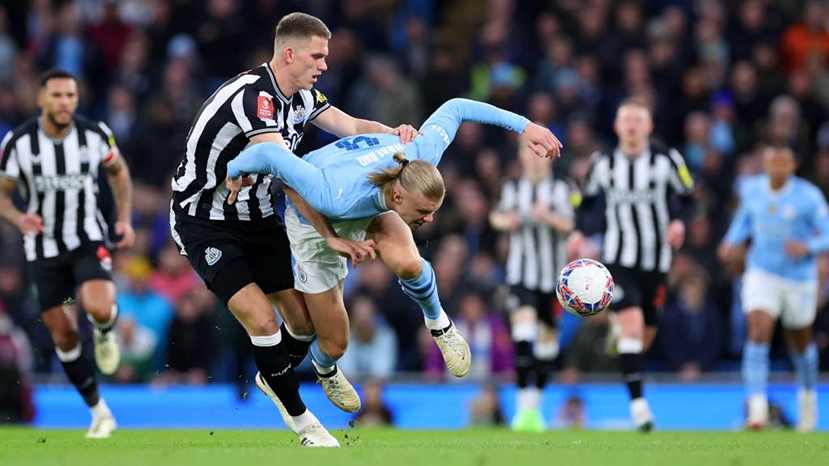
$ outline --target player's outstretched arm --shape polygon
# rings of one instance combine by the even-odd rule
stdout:
[[[399,135],[402,144],[410,143],[417,135],[417,131],[413,126],[406,124],[393,128],[376,121],[362,119],[354,117],[331,105],[330,107],[318,115],[312,122],[316,126],[338,137],[344,137],[370,133],[385,133]]]
[[[463,122],[468,121],[499,126],[517,133],[521,135],[521,144],[531,150],[538,156],[558,156],[562,147],[560,141],[547,129],[531,122],[525,117],[489,104],[468,99],[458,98],[453,98],[441,105],[421,126],[420,135],[415,141],[421,159],[428,160],[437,165],[443,153],[453,140],[458,129]]]

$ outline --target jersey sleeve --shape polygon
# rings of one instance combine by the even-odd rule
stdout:
[[[311,110],[306,122],[309,122],[313,120],[320,114],[326,110],[331,107],[330,103],[325,95],[320,91],[316,89],[312,89],[311,93],[313,97],[313,102]]]
[[[20,174],[19,165],[17,159],[16,152],[10,142],[13,136],[13,131],[8,131],[0,143],[0,176],[2,176],[17,180]]]
[[[596,151],[591,158],[591,164],[587,176],[580,193],[570,197],[575,208],[576,229],[588,235],[600,232],[604,226],[604,213],[602,205],[605,184],[610,175],[608,158]]]
[[[236,94],[231,101],[231,108],[236,122],[247,138],[266,133],[277,133],[281,131],[281,123],[282,119],[280,115],[281,109],[277,109],[274,96],[248,85]]]
[[[97,125],[105,142],[101,146],[100,152],[101,162],[104,166],[110,165],[116,161],[121,157],[120,151],[118,147],[112,130],[103,122],[98,122]]]
[[[825,252],[829,249],[829,207],[824,196],[816,187],[812,191],[812,196],[813,200],[812,205],[813,208],[809,210],[811,217],[811,222],[817,234],[808,240],[807,245],[810,252],[814,254]]]
[[[573,203],[572,204],[570,189],[567,183],[559,181],[554,184],[552,195],[551,206],[553,211],[558,215],[567,219],[573,219],[575,215]]]
[[[679,194],[689,194],[693,191],[694,185],[693,179],[681,154],[675,149],[671,149],[668,151],[668,155],[671,165],[671,170],[669,180],[669,184],[674,191]]]
[[[501,195],[498,203],[496,207],[496,211],[501,212],[507,212],[513,210],[516,206],[517,194],[513,184],[508,182],[504,184],[501,191]]]
[[[745,190],[744,189],[739,192],[739,204],[734,216],[723,240],[724,243],[731,244],[739,244],[749,239],[751,232],[751,219],[750,212],[746,204]]]
[[[518,133],[522,132],[529,122],[526,118],[509,111],[501,109],[492,105],[467,99],[453,98],[441,105],[423,124],[420,129],[420,133],[414,141],[418,151],[418,158],[437,165],[440,161],[444,152],[452,142],[458,129],[463,122],[469,121],[500,126]]]

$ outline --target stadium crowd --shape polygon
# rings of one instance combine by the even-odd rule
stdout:
[[[222,82],[240,70],[269,60],[276,19],[292,11],[306,11],[323,19],[333,32],[327,70],[315,86],[347,113],[394,126],[405,122],[416,126],[443,101],[462,95],[513,110],[549,127],[565,143],[564,156],[554,164],[555,175],[578,185],[585,177],[592,151],[613,146],[612,118],[619,101],[632,95],[647,100],[654,110],[655,136],[683,154],[696,180],[696,213],[670,274],[671,285],[657,343],[647,356],[650,370],[677,371],[685,381],[709,371],[737,369],[745,335],[744,317],[737,300],[737,271],[722,268],[715,252],[730,219],[734,190],[742,177],[760,172],[759,145],[770,142],[791,145],[803,159],[799,172],[829,194],[829,5],[824,1],[737,0],[568,0],[550,1],[492,0],[345,0],[341,2],[256,0],[37,1],[0,4],[0,137],[36,112],[38,73],[55,66],[81,77],[81,113],[109,123],[134,176],[136,248],[115,256],[113,268],[119,292],[122,365],[113,378],[116,382],[191,383],[242,380],[252,369],[252,358],[242,330],[203,285],[173,244],[168,228],[170,177],[182,156],[186,134],[200,103]],[[519,175],[514,142],[499,130],[465,123],[440,165],[449,191],[435,222],[416,231],[416,240],[436,271],[445,307],[469,341],[473,354],[472,378],[511,374],[512,346],[505,316],[503,283],[506,243],[488,224],[488,214],[498,200],[502,181]],[[444,378],[442,360],[422,322],[421,312],[403,296],[390,273],[377,261],[353,269],[345,286],[353,336],[341,368],[353,378],[387,378],[401,372]],[[19,233],[4,222],[0,226],[0,339],[17,327],[27,335],[32,350],[17,331],[18,363],[42,377],[61,373],[29,288]],[[584,320],[564,314],[561,323],[560,379],[572,382],[585,372],[610,371],[615,362],[604,354],[606,315]],[[820,311],[815,326],[823,367],[829,366],[829,313]],[[297,153],[301,154],[333,139],[310,127]],[[784,345],[777,341],[772,354],[777,368],[789,367]],[[823,280],[819,307],[829,307],[829,280]],[[822,277],[829,279],[829,261],[822,264]]]

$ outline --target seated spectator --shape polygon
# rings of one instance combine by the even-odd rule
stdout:
[[[158,342],[156,334],[149,329],[141,325],[131,316],[119,318],[117,326],[121,359],[118,369],[113,377],[117,381],[123,383],[136,383],[148,381],[151,375],[157,368],[153,357],[156,352]]]
[[[24,333],[14,325],[0,304],[0,423],[27,423],[32,421],[34,416],[34,410],[31,381],[32,356],[28,341]]]
[[[470,426],[481,427],[503,426],[505,423],[505,418],[501,409],[498,395],[497,388],[494,384],[485,384],[481,393],[474,398],[470,404]]]
[[[378,313],[375,304],[367,296],[358,296],[346,307],[350,310],[351,336],[346,353],[339,361],[341,369],[350,376],[356,378],[366,377],[383,378],[391,377],[396,366],[397,354],[397,339],[394,333]]]
[[[162,250],[159,256],[158,267],[151,280],[151,287],[157,292],[163,296],[172,304],[178,302],[180,298],[191,291],[202,282],[200,280],[193,270],[186,257],[180,254],[176,246],[170,241]]]
[[[118,262],[121,267],[117,272],[125,279],[125,288],[120,288],[118,296],[119,318],[132,318],[137,324],[151,332],[154,336],[156,341],[166,341],[169,323],[173,316],[173,310],[171,304],[161,295],[151,288],[150,281],[153,270],[147,259],[141,256],[133,256],[122,262]],[[162,356],[159,350],[163,348],[163,345],[159,345],[153,357],[156,366],[160,365]]]
[[[366,383],[363,390],[363,405],[361,409],[355,416],[353,420],[354,425],[361,427],[371,427],[388,426],[393,425],[394,421],[392,412],[383,399],[383,384],[378,380],[373,380]]]
[[[163,383],[180,383],[198,385],[206,384],[216,341],[212,316],[213,303],[211,295],[205,293],[201,290],[194,290],[180,297],[176,304],[175,315],[170,324],[166,348],[166,360],[165,369],[156,382]]]
[[[558,414],[556,423],[559,427],[574,429],[581,429],[585,427],[586,420],[585,403],[583,398],[576,394],[571,394],[563,403]]]

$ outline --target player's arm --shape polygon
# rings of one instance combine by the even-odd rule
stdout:
[[[524,117],[492,105],[468,99],[454,98],[441,105],[424,123],[421,127],[420,134],[415,140],[420,158],[431,162],[436,165],[454,138],[457,131],[461,124],[467,121],[499,126],[521,135],[521,145],[541,157],[558,156],[562,147],[558,139],[547,129],[530,121]]]
[[[575,228],[574,215],[574,209],[570,197],[569,191],[564,184],[558,184],[554,189],[552,196],[552,203],[553,209],[543,205],[537,205],[533,210],[532,215],[536,221],[549,226],[561,234],[568,234]]]
[[[745,243],[749,240],[751,233],[752,220],[750,212],[745,204],[745,200],[740,192],[740,202],[729,227],[718,249],[718,256],[722,262],[732,265],[736,262],[742,259],[745,247]]]
[[[315,117],[311,121],[314,125],[338,137],[350,136],[371,133],[386,133],[398,135],[404,144],[413,140],[417,134],[417,130],[411,125],[405,124],[392,128],[376,121],[362,119],[354,117],[331,105],[330,105]],[[319,101],[320,91],[313,90]]]
[[[17,179],[20,174],[20,170],[15,150],[9,144],[13,135],[10,130],[0,144],[0,217],[17,227],[23,234],[40,233],[43,227],[43,222],[41,217],[35,214],[31,214],[19,211],[14,204],[11,197],[16,187]]]
[[[511,184],[505,184],[502,189],[500,200],[495,210],[492,211],[489,216],[489,221],[491,225],[495,230],[503,232],[510,232],[519,228],[521,224],[521,218],[515,208],[516,202],[516,194],[515,190]]]
[[[669,179],[669,216],[671,220],[667,232],[667,242],[675,249],[681,248],[685,235],[685,227],[692,219],[694,211],[693,191],[694,187],[693,179],[681,154],[676,149],[669,149],[668,155],[672,168]]]
[[[584,184],[580,192],[574,192],[569,197],[575,213],[575,220],[573,229],[568,238],[567,245],[568,257],[590,256],[584,252],[588,244],[586,236],[601,232],[604,222],[604,213],[601,206],[604,199],[603,178],[609,176],[609,166],[608,159],[597,152],[593,154],[590,167]]]
[[[101,158],[101,164],[105,171],[108,183],[112,191],[116,206],[117,214],[115,228],[115,232],[120,238],[116,244],[118,248],[129,248],[134,244],[135,234],[131,223],[132,203],[132,183],[128,168],[116,144],[112,131],[104,123],[99,123],[99,127],[104,132],[107,151]]]
[[[809,210],[810,222],[816,234],[804,242],[794,241],[787,241],[785,245],[786,251],[789,256],[797,258],[807,256],[814,256],[829,251],[829,210],[825,199],[821,193],[816,189],[810,194],[814,197]]]

